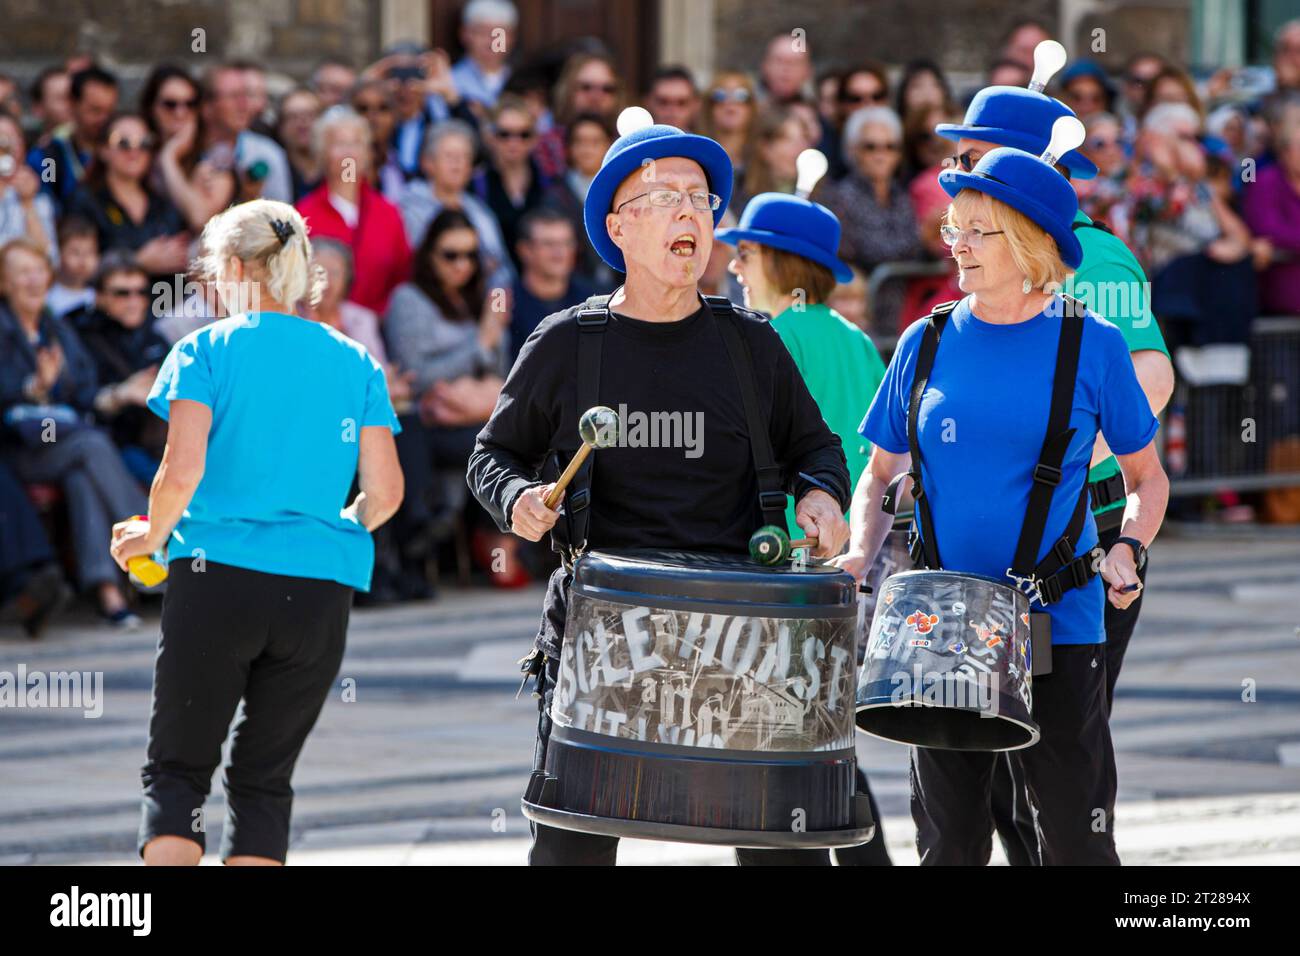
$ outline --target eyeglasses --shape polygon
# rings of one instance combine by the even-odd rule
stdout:
[[[650,205],[660,208],[676,208],[681,206],[683,196],[688,194],[678,190],[664,189],[654,189],[630,198],[622,203],[614,210],[617,214],[624,206],[641,198],[648,198]],[[698,210],[717,210],[721,204],[721,197],[712,193],[692,190],[689,194],[691,205]]]
[[[617,91],[617,86],[611,83],[607,84],[595,83],[579,83],[578,90],[584,93],[600,92],[606,95],[614,95]]]
[[[526,129],[522,130],[510,130],[497,127],[493,131],[495,136],[500,139],[507,140],[516,139],[522,141],[528,141],[535,135],[533,130]]]
[[[978,229],[962,230],[950,225],[942,225],[940,229],[940,236],[945,245],[949,247],[954,247],[958,244],[963,242],[973,251],[979,250],[983,245],[985,238],[1003,234],[1002,230],[996,231],[984,232]]]
[[[959,167],[964,171],[971,172],[978,161],[978,157],[973,156],[973,151],[969,150],[956,156],[945,158],[942,162],[943,169],[953,169]]]
[[[390,106],[386,103],[370,103],[354,102],[353,107],[354,111],[363,116],[372,113],[390,112]]]
[[[838,98],[840,103],[849,104],[874,103],[885,103],[888,97],[885,91],[879,91],[871,93],[859,93],[855,94],[851,92],[846,91],[840,93]]]
[[[478,258],[478,250],[459,250],[445,249],[437,251],[438,256],[444,261],[448,263],[453,263],[459,261],[472,261]]]
[[[148,292],[144,287],[133,287],[129,288],[121,287],[117,287],[106,290],[108,295],[116,299],[123,299],[136,297],[143,298],[147,296]]]
[[[691,104],[691,98],[673,98],[660,96],[656,96],[654,101],[662,108],[672,108],[683,109],[688,108]]]
[[[175,111],[183,109],[188,110],[192,110],[196,108],[199,102],[197,98],[179,99],[166,98],[158,100],[158,105],[164,109],[170,111]]]
[[[858,144],[857,149],[861,152],[873,153],[881,151],[890,152],[896,152],[900,147],[897,142],[885,142],[863,141]]]
[[[152,149],[153,145],[153,137],[145,136],[136,141],[126,137],[115,140],[109,143],[110,148],[122,152],[137,151],[135,150],[146,151]]]
[[[712,102],[717,103],[733,102],[742,104],[750,101],[751,97],[749,90],[742,87],[741,88],[729,89],[718,88],[711,91],[709,95]]]
[[[1093,150],[1098,150],[1110,148],[1120,145],[1120,139],[1117,137],[1109,138],[1097,137],[1088,140],[1088,147]]]

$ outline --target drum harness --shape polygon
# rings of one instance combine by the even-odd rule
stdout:
[[[775,462],[766,419],[761,411],[751,352],[731,302],[724,296],[702,295],[705,305],[715,321],[739,383],[759,492],[758,497],[764,523],[784,526],[787,495],[783,489],[781,469]],[[576,317],[579,332],[577,350],[577,408],[588,408],[598,404],[603,341],[609,322],[609,295],[596,295],[586,300]],[[569,485],[564,506],[564,534],[557,523],[551,534],[552,549],[559,554],[566,571],[572,576],[575,562],[586,550],[590,511],[592,471],[597,455],[590,455]],[[544,666],[544,654],[536,649],[518,663],[524,675],[520,691],[530,676],[537,677]],[[557,474],[560,469],[559,451],[551,450],[546,457]]]
[[[1069,427],[1085,315],[1085,305],[1071,296],[1061,296],[1064,303],[1046,434],[1033,475],[1033,482],[1012,565],[1005,574],[1029,599],[1044,607],[1060,600],[1064,592],[1087,585],[1097,574],[1103,550],[1099,547],[1075,558],[1074,550],[1084,527],[1090,503],[1089,486],[1085,479],[1072,515],[1062,536],[1056,540],[1042,561],[1035,561],[1048,519],[1052,497],[1062,478],[1061,465],[1075,429]],[[895,515],[902,479],[911,477],[916,506],[910,553],[915,566],[933,570],[942,569],[930,504],[921,482],[922,460],[918,437],[918,423],[921,401],[931,373],[942,331],[958,301],[939,304],[923,321],[927,323],[918,353],[908,407],[907,434],[911,459],[910,470],[893,479],[881,503],[884,512]]]

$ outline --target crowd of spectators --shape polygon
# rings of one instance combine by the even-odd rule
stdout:
[[[473,0],[463,11],[461,60],[414,42],[397,44],[368,66],[329,59],[273,98],[265,64],[227,59],[199,73],[160,63],[130,98],[120,77],[85,56],[43,70],[26,89],[0,74],[0,522],[0,600],[34,632],[67,595],[61,568],[115,626],[139,623],[106,548],[111,522],[140,511],[166,435],[143,405],[158,364],[176,339],[217,317],[210,289],[178,291],[205,222],[231,204],[261,196],[295,203],[309,222],[318,263],[330,280],[313,316],[363,343],[384,366],[404,429],[398,441],[409,490],[401,514],[380,538],[374,600],[428,597],[449,550],[505,587],[527,580],[527,562],[494,559],[515,547],[464,499],[466,457],[524,340],[546,315],[612,289],[618,278],[599,258],[585,235],[581,207],[625,106],[640,102],[659,121],[709,135],[724,146],[736,168],[729,224],[754,194],[795,189],[795,157],[811,146],[826,154],[831,170],[812,196],[836,211],[843,225],[842,255],[856,277],[834,291],[829,304],[873,334],[893,335],[935,301],[960,295],[937,227],[947,201],[934,180],[953,150],[933,127],[959,121],[979,85],[1027,85],[1043,26],[1027,21],[1010,30],[978,86],[958,91],[937,62],[862,63],[819,71],[806,47],[773,36],[755,73],[723,68],[701,85],[688,69],[665,65],[638,91],[598,42],[582,44],[560,64],[515,54],[519,15],[509,0]],[[1300,314],[1300,21],[1292,21],[1274,37],[1272,92],[1251,98],[1227,70],[1196,83],[1183,67],[1151,52],[1134,55],[1120,70],[1086,58],[1072,61],[1048,90],[1072,106],[1087,126],[1086,152],[1102,171],[1096,179],[1076,182],[1083,210],[1134,248],[1153,280],[1154,310],[1176,343],[1240,341],[1257,314]],[[741,298],[717,246],[702,283],[706,290]],[[873,271],[902,263],[917,266],[902,282],[871,283]]]

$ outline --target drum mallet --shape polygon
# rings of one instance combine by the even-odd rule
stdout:
[[[794,549],[805,547],[817,547],[818,539],[813,537],[791,540],[786,530],[776,525],[768,525],[761,528],[752,535],[749,542],[749,554],[761,564],[772,565],[779,564],[791,555]]]
[[[582,414],[579,424],[579,433],[583,443],[544,500],[545,507],[553,511],[564,491],[593,449],[614,447],[618,444],[620,424],[617,412],[607,406],[594,406]]]

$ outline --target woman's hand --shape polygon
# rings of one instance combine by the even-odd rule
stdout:
[[[806,493],[796,506],[795,521],[808,537],[816,537],[819,541],[812,553],[820,557],[833,557],[839,554],[848,540],[850,530],[837,501],[828,493],[819,489]]]
[[[157,376],[157,366],[151,366],[135,372],[120,384],[122,398],[129,404],[144,407],[147,403],[148,397]]]
[[[128,519],[113,525],[110,552],[115,562],[124,573],[128,570],[127,562],[135,556],[150,556],[161,549],[166,542],[158,540],[151,523]]]
[[[57,342],[49,346],[36,350],[36,367],[35,371],[38,389],[43,393],[49,392],[57,383],[62,373],[64,362],[63,354],[60,346]]]
[[[480,318],[479,329],[479,341],[482,348],[488,351],[495,349],[501,342],[505,330],[509,327],[511,316],[511,304],[508,291],[500,290],[500,294],[504,301],[504,309],[495,309],[498,290],[489,290]]]
[[[1136,569],[1132,549],[1128,544],[1120,542],[1113,547],[1103,560],[1099,569],[1102,576],[1109,586],[1107,590],[1107,598],[1112,605],[1118,609],[1125,609],[1141,595],[1142,585]],[[1137,585],[1132,591],[1125,592],[1121,589]]]
[[[12,178],[12,183],[22,206],[27,207],[33,202],[40,189],[40,182],[35,172],[24,163],[20,162]]]
[[[158,236],[144,243],[135,253],[136,262],[151,275],[157,275],[184,272],[188,261],[188,238],[184,233],[171,236]]]

